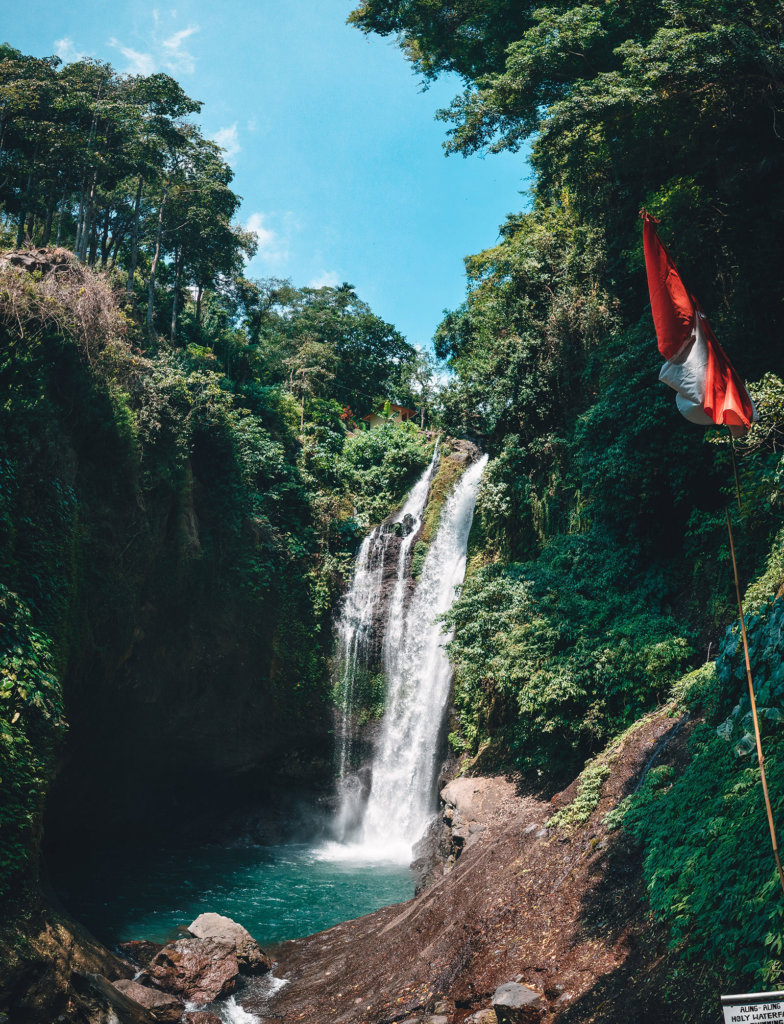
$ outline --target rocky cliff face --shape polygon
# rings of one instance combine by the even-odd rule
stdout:
[[[193,495],[185,505],[173,495],[128,518],[126,529],[117,532],[113,506],[101,510],[89,525],[90,537],[109,536],[114,564],[108,568],[125,601],[105,606],[106,579],[97,591],[85,586],[76,610],[82,635],[71,647],[63,679],[69,735],[55,783],[49,796],[46,824],[47,843],[52,851],[72,842],[75,833],[93,843],[123,830],[155,830],[188,816],[226,808],[237,799],[266,794],[274,787],[313,786],[332,758],[328,712],[319,699],[292,704],[291,669],[281,654],[281,620],[304,610],[292,608],[292,596],[282,584],[279,596],[260,601],[227,587],[215,541],[214,509],[210,508],[209,480],[194,479]],[[199,541],[214,546],[205,554]],[[284,630],[291,634],[292,623],[283,621]]]

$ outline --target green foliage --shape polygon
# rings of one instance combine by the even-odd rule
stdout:
[[[432,445],[411,423],[399,424],[393,422],[347,439],[337,468],[350,492],[354,495],[358,518],[365,527],[383,520],[397,507],[407,491],[428,463],[432,454]]]
[[[733,987],[778,987],[782,979],[781,934],[784,914],[778,894],[779,884],[769,844],[768,831],[757,766],[738,759],[731,748],[710,725],[697,727],[691,742],[692,761],[678,777],[668,767],[653,768],[639,794],[625,814],[623,825],[644,845],[644,868],[652,909],[669,923],[673,942],[689,960],[719,962]],[[780,818],[784,803],[780,798],[784,784],[781,741],[777,739],[767,742],[766,765],[776,816]]]
[[[546,827],[562,827],[569,829],[586,821],[595,809],[600,798],[602,785],[610,773],[610,764],[606,758],[598,757],[590,762],[580,775],[577,794],[574,800],[569,804],[555,813],[546,823]]]
[[[455,700],[467,749],[473,751],[490,742],[496,762],[555,777],[574,769],[591,751],[595,751],[663,697],[691,654],[690,644],[671,617],[658,607],[650,579],[635,579],[632,568],[611,548],[602,547],[594,534],[557,537],[550,542],[536,562],[488,565],[471,575],[446,620],[456,633],[448,649],[456,669]]]
[[[355,725],[362,726],[371,721],[380,719],[384,714],[388,689],[388,683],[383,672],[366,665],[357,667],[350,682],[351,688],[351,698],[350,705],[355,718]],[[338,707],[342,706],[346,698],[345,687],[348,681],[344,678],[340,678],[334,684],[332,694],[333,701]]]
[[[410,570],[410,574],[414,579],[418,579],[421,574],[428,551],[428,544],[421,539],[416,541],[412,552]]]
[[[18,896],[37,876],[39,816],[58,747],[65,730],[62,695],[49,639],[33,627],[30,610],[18,597],[0,583],[0,784],[4,798],[0,802],[0,900],[13,893]]]
[[[778,879],[770,846],[762,789],[751,728],[744,659],[737,626],[726,630],[716,661],[682,678],[674,691],[677,704],[701,719],[690,737],[688,763],[679,772],[667,765],[652,768],[639,791],[626,799],[607,819],[612,828],[621,825],[642,845],[644,869],[652,909],[669,924],[672,945],[689,961],[720,963],[726,985],[737,990],[780,986],[784,973],[780,936],[784,920]],[[784,748],[780,637],[783,601],[773,601],[747,618],[751,664],[757,692],[768,783],[777,822],[784,811]]]
[[[574,799],[551,816],[546,823],[547,828],[561,827],[569,830],[587,821],[599,803],[603,784],[610,774],[612,766],[617,760],[625,743],[645,723],[645,718],[641,718],[610,742],[604,750],[589,762],[580,774],[577,781],[577,792]],[[617,827],[619,821],[612,818],[613,810],[604,819],[609,828]]]
[[[774,599],[745,617],[750,661],[751,661],[758,715],[763,731],[775,728],[784,720],[784,666],[781,637],[784,626],[784,602]],[[740,627],[737,625],[728,629],[719,650],[716,666],[716,683],[721,692],[729,695],[738,692],[742,693],[731,714],[720,726],[721,737],[734,744],[737,755],[744,756],[755,751],[750,700],[744,685],[748,681]]]
[[[428,545],[434,538],[437,532],[442,512],[448,498],[452,493],[460,477],[469,464],[450,457],[451,453],[446,450],[441,452],[436,473],[431,483],[422,528],[421,541]]]

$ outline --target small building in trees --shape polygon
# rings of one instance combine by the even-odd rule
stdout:
[[[368,424],[370,428],[381,426],[388,422],[403,423],[416,418],[416,410],[398,405],[389,403],[389,412],[387,416],[382,413],[371,413],[361,419]]]

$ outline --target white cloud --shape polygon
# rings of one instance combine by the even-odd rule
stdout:
[[[128,62],[124,69],[124,73],[139,75],[149,75],[155,72],[157,65],[156,60],[152,53],[139,51],[121,44],[116,38],[112,37],[109,41],[109,44],[119,50]]]
[[[64,37],[54,42],[54,53],[59,56],[64,63],[69,63],[83,59],[86,55],[78,50],[73,40],[69,37]]]
[[[323,271],[309,282],[307,286],[316,289],[324,287],[337,287],[341,282],[339,275],[333,271]]]
[[[128,63],[121,71],[131,74],[148,75],[164,69],[174,75],[189,75],[195,71],[196,59],[185,45],[188,39],[199,30],[199,25],[191,25],[164,37],[161,36],[161,21],[159,11],[152,10],[153,27],[145,50],[138,50],[123,43],[115,37],[110,38],[109,45],[119,50]],[[61,41],[69,43],[70,39]]]
[[[267,219],[267,215],[257,212],[250,215],[244,226],[246,230],[256,234],[260,248],[273,242],[276,236],[274,231],[264,225]]]
[[[183,45],[193,34],[199,31],[199,25],[192,25],[185,29],[181,29],[162,41],[161,46],[165,55],[164,64],[168,69],[175,73],[192,74],[195,69],[195,57]]]
[[[255,233],[258,242],[259,250],[254,259],[261,261],[265,265],[266,272],[281,272],[289,257],[289,241],[286,230],[282,233],[271,226],[270,221],[270,215],[259,212],[253,212],[247,219],[244,226],[246,230]],[[290,227],[290,217],[283,215],[284,227]]]
[[[258,127],[258,121],[256,117],[251,117],[247,122],[246,128],[250,132],[255,132]]]
[[[235,122],[230,126],[224,127],[218,130],[212,137],[219,146],[225,150],[226,159],[230,160],[238,154],[242,148],[240,144],[238,135],[237,122]]]

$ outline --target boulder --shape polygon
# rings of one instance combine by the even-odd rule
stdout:
[[[165,946],[150,962],[146,975],[152,985],[166,992],[173,993],[185,1001],[200,1004],[206,1004],[220,997],[231,994],[235,990],[239,971],[237,957],[233,948],[225,944],[206,939],[193,938],[180,940]]]
[[[101,1024],[156,1024],[156,1019],[141,1005],[116,989],[111,981],[100,975],[72,972],[69,995],[80,1015],[78,1019]],[[36,1020],[43,1019],[37,1016]],[[18,1019],[31,1019],[27,1017]]]
[[[273,962],[263,951],[247,930],[241,925],[226,917],[215,913],[203,913],[188,928],[188,932],[201,939],[209,939],[231,947],[235,951],[240,971],[244,973],[266,973],[272,969]]]
[[[513,982],[509,982],[502,985],[495,991],[492,1002],[497,1018],[498,1024],[531,1024],[539,1021],[546,1008],[543,994],[530,986]]]
[[[464,1024],[497,1024],[498,1019],[495,1010],[491,1008],[486,1008],[475,1012],[465,1020]]]
[[[149,1011],[156,1020],[173,1024],[180,1021],[184,1007],[180,1000],[174,996],[156,989],[148,988],[133,980],[121,979],[113,983],[117,990]]]
[[[204,1011],[188,1011],[183,1015],[182,1020],[183,1024],[222,1024],[221,1019],[214,1014]]]
[[[502,777],[458,777],[449,782],[441,791],[441,798],[445,805],[444,815],[451,818],[458,816],[468,823],[486,823],[502,812],[515,797],[515,786]]]

